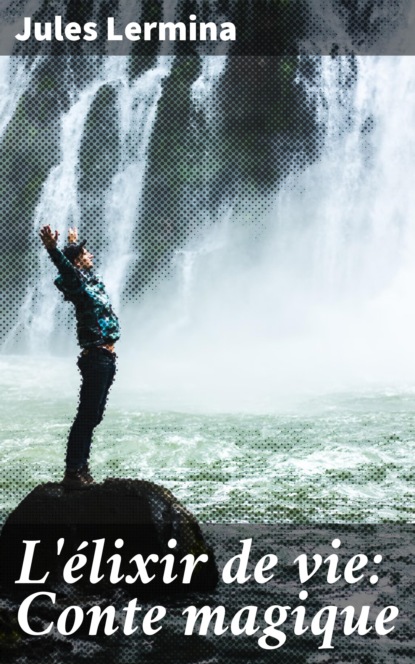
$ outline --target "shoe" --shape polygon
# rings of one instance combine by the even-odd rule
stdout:
[[[63,486],[68,489],[82,489],[87,487],[94,483],[93,478],[85,468],[74,471],[66,470],[65,475],[62,481]]]
[[[91,474],[89,468],[89,464],[87,463],[81,468],[80,472],[82,475],[87,484],[91,484],[95,483],[94,479]]]

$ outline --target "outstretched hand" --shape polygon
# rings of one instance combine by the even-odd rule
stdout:
[[[41,228],[40,233],[40,237],[46,249],[51,249],[56,247],[59,236],[59,234],[57,230],[53,232],[50,226],[46,225]]]
[[[77,228],[73,227],[70,227],[68,231],[68,244],[77,243],[78,239],[78,232]]]

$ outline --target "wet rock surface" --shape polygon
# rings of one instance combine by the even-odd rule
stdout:
[[[108,479],[101,484],[95,484],[79,490],[67,490],[61,484],[49,483],[36,487],[8,517],[0,536],[0,583],[7,593],[27,595],[28,590],[65,587],[64,568],[70,558],[77,554],[85,556],[84,563],[71,577],[77,579],[71,586],[90,592],[108,594],[109,589],[122,589],[136,596],[150,596],[161,593],[214,590],[218,579],[218,572],[212,549],[206,542],[196,519],[167,489],[147,481],[122,479]],[[36,541],[30,567],[30,580],[42,580],[49,571],[46,581],[38,584],[14,583],[20,578],[25,554],[29,558],[25,541]],[[186,564],[180,560],[189,555],[194,557],[205,556],[195,567],[191,575],[190,583],[182,584]],[[146,575],[155,577],[150,582],[146,580]]]
[[[183,595],[173,593],[136,600],[121,586],[106,594],[99,586],[91,593],[91,585],[67,584],[66,588],[44,584],[43,589],[56,593],[55,603],[46,594],[32,603],[29,614],[29,623],[36,636],[23,632],[17,621],[24,598],[7,596],[0,599],[0,661],[9,664],[24,664],[35,661],[80,664],[86,660],[96,662],[143,662],[147,664],[201,664],[205,662],[228,662],[235,664],[246,661],[264,664],[275,661],[276,654],[283,661],[310,664],[325,662],[341,664],[407,664],[414,661],[413,625],[414,605],[413,524],[354,525],[336,524],[330,526],[289,524],[269,525],[235,524],[202,525],[206,541],[213,541],[219,571],[240,550],[244,542],[252,539],[248,568],[249,582],[238,584],[220,582],[214,592],[193,592]],[[276,604],[293,608],[303,604],[307,626],[324,606],[338,608],[331,637],[334,648],[321,652],[323,634],[312,634],[309,628],[303,635],[293,634],[295,618],[288,618],[280,627],[287,639],[278,652],[264,649],[258,641],[278,615],[266,618],[268,609]],[[347,583],[343,578],[335,583],[328,583],[325,564],[307,583],[308,598],[301,603],[298,592],[305,587],[299,580],[293,561],[300,552],[326,554],[333,551],[331,543],[335,537],[341,540],[338,569],[340,577],[348,560],[358,552],[368,554],[368,572],[358,584]],[[224,634],[214,634],[212,624],[207,634],[197,628],[185,636],[186,610],[189,606],[225,609],[224,625],[228,628]],[[366,620],[360,613],[366,605],[370,607],[368,622],[372,629],[365,635],[345,634],[341,610],[346,606],[354,607],[356,620]],[[258,560],[270,552],[279,555],[274,577],[268,583],[257,583],[252,572]],[[387,639],[372,628],[378,613],[385,606],[398,606],[400,612]],[[255,611],[255,623],[259,629],[254,633],[234,633],[228,627],[243,607]],[[157,609],[157,604],[166,608],[165,616],[154,625],[161,628],[156,635],[145,632],[143,619],[147,612]],[[148,483],[141,483],[147,487],[146,495],[153,496],[148,513],[164,504],[164,490]],[[111,630],[104,631],[105,615],[98,631],[92,628],[91,610],[110,611]],[[126,629],[126,606],[132,602],[137,608],[134,612],[134,634]],[[82,623],[71,633],[75,607],[83,616]],[[380,580],[374,585],[369,578],[376,567]],[[382,563],[375,566],[374,558],[381,551]],[[82,526],[87,528],[86,514],[81,514]],[[55,525],[56,515],[50,512],[51,525]],[[275,634],[270,636],[271,645],[277,645]],[[28,503],[21,513],[27,518]],[[25,593],[26,597],[35,590],[33,586]],[[37,501],[31,501],[31,510]]]

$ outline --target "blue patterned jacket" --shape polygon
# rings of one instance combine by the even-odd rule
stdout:
[[[59,290],[63,293],[65,300],[72,302],[75,306],[78,342],[81,348],[88,348],[117,341],[120,337],[119,321],[112,308],[109,297],[101,280],[89,270],[81,270],[74,266],[57,247],[47,250],[58,271],[59,275],[54,283]]]

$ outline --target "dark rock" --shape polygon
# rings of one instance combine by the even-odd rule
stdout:
[[[8,591],[25,595],[43,590],[65,592],[79,590],[83,593],[106,594],[111,590],[121,588],[137,596],[150,596],[163,593],[213,590],[218,580],[218,571],[212,550],[205,541],[199,525],[191,513],[179,503],[170,491],[153,483],[139,480],[108,479],[103,483],[70,492],[58,483],[46,483],[35,488],[8,517],[0,536],[0,583]],[[150,554],[158,555],[158,561],[150,561],[146,567],[149,576],[156,575],[152,581],[144,584],[139,576],[134,583],[127,583],[124,578],[114,583],[110,576],[115,560],[122,560],[117,578],[123,576],[136,577],[138,569],[135,562],[130,562],[133,556],[141,556],[145,562]],[[26,546],[24,542],[30,540],[37,541],[31,566],[30,579],[40,580],[49,572],[45,583],[15,584],[20,577]],[[63,569],[68,560],[78,553],[87,557],[85,564],[72,574],[83,577],[69,586],[63,580]],[[182,584],[185,563],[180,560],[189,553],[196,557],[207,553],[209,561],[196,564],[190,584]],[[168,584],[163,577],[166,563],[162,559],[167,554],[174,554],[173,575],[177,574],[177,579]],[[99,575],[104,577],[98,582],[91,582],[90,573],[95,557],[95,567],[99,561]],[[62,552],[58,554],[57,541],[64,537]],[[101,555],[96,540],[105,540]],[[81,549],[77,551],[82,542],[87,542]]]
[[[0,652],[3,654],[10,653],[18,648],[21,640],[20,629],[16,617],[5,607],[0,607]]]

